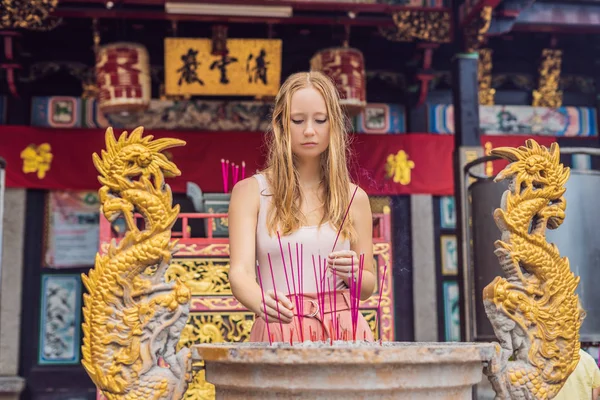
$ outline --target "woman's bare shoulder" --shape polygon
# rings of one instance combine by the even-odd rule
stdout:
[[[236,183],[232,190],[230,202],[230,208],[241,207],[247,208],[250,207],[254,207],[258,209],[260,199],[259,198],[259,185],[258,180],[254,177],[248,177]]]
[[[232,190],[232,196],[241,196],[239,197],[248,196],[258,196],[259,192],[259,185],[258,180],[252,176],[237,182],[234,186]]]

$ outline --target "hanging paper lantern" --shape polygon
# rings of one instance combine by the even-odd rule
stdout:
[[[98,103],[100,111],[105,114],[142,111],[148,108],[151,97],[151,83],[149,57],[146,48],[138,44],[132,43],[113,43],[99,48],[96,57],[96,79],[98,87]]]
[[[356,49],[345,47],[330,48],[319,51],[311,59],[310,64],[312,70],[323,72],[333,80],[340,94],[341,100],[340,102],[350,116],[354,116],[360,114],[366,105],[366,77],[364,60],[362,52]]]

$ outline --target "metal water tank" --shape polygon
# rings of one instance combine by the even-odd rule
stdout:
[[[568,256],[573,273],[581,278],[577,291],[587,315],[580,330],[580,342],[600,342],[600,290],[598,286],[600,279],[600,210],[598,210],[598,199],[600,199],[600,172],[572,170],[570,178],[566,185],[565,197],[567,202],[566,218],[563,224],[556,230],[547,230],[547,239],[557,245],[562,256]],[[502,195],[508,186],[507,182],[494,183],[491,179],[480,179],[468,186],[471,202],[470,213],[472,220],[472,246],[471,296],[467,296],[467,301],[471,301],[473,335],[473,339],[479,341],[497,340],[485,313],[482,298],[482,290],[497,276],[503,276],[498,260],[494,253],[494,242],[500,238],[500,233],[493,219],[493,211],[499,207]],[[570,149],[561,149],[561,153],[566,153]],[[599,150],[589,149],[592,154]]]

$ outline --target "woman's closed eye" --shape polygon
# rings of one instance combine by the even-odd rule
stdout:
[[[327,122],[327,119],[319,119],[314,121],[319,124],[323,124]]]
[[[297,125],[301,124],[305,121],[303,120],[296,120],[292,119],[292,122]]]

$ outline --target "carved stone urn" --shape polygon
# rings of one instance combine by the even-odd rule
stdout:
[[[339,342],[331,344],[322,342],[306,342],[301,344],[235,343],[203,344],[192,347],[193,361],[204,361],[207,381],[216,386],[216,400],[257,399],[310,399],[314,400],[359,399],[408,399],[415,400],[456,399],[471,399],[473,386],[481,381],[483,367],[499,350],[496,345],[489,343],[409,343],[397,342],[371,343]]]

